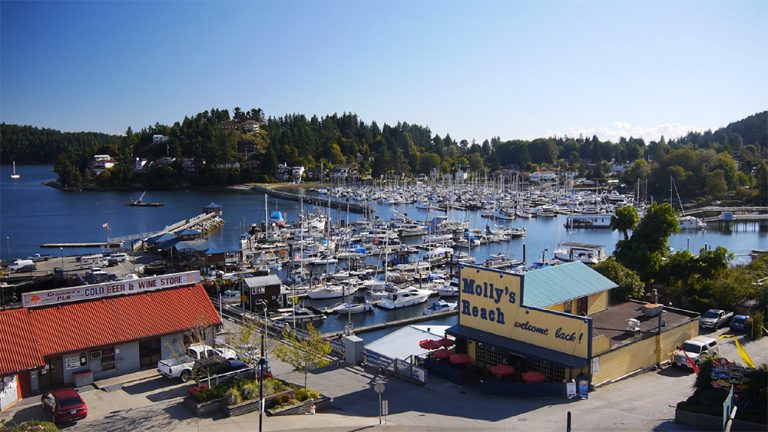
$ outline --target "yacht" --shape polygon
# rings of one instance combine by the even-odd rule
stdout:
[[[574,242],[566,242],[562,244],[563,247],[554,251],[555,258],[564,261],[580,261],[586,264],[596,264],[606,259],[607,258],[603,245]]]
[[[678,218],[679,224],[681,230],[695,230],[702,229],[706,228],[706,223],[700,219],[693,216],[682,216]]]
[[[321,299],[340,298],[346,295],[350,295],[356,292],[358,289],[356,285],[347,286],[337,285],[328,285],[321,287],[312,289],[306,292],[308,297],[313,300]]]
[[[423,311],[423,315],[431,315],[436,313],[445,312],[456,310],[458,303],[456,302],[447,302],[444,300],[439,300],[431,305]]]
[[[410,288],[406,289],[403,289],[390,293],[384,298],[377,303],[377,306],[384,309],[391,310],[402,308],[419,304],[425,303],[431,294],[431,291],[414,288]]]

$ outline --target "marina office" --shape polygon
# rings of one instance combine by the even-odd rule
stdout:
[[[542,372],[550,383],[562,383],[582,375],[591,375],[593,385],[606,383],[631,373],[653,367],[668,360],[677,345],[698,334],[698,313],[665,307],[664,322],[645,313],[648,308],[645,303],[632,301],[610,306],[610,293],[617,285],[582,263],[574,262],[518,274],[471,266],[462,267],[460,281],[459,322],[446,331],[457,339],[457,347],[466,350],[476,367],[486,368],[503,363],[512,364],[520,372],[532,370]],[[627,331],[625,321],[630,318],[639,321],[639,331]],[[508,392],[524,391],[520,388]]]
[[[202,285],[199,272],[193,271],[138,279],[26,293],[22,296],[22,308],[0,312],[0,378],[3,384],[0,391],[0,410],[11,405],[20,398],[29,396],[48,388],[72,384],[81,385],[89,382],[156,366],[158,360],[178,355],[190,341],[190,331],[198,337],[213,338],[212,328],[222,323]]]

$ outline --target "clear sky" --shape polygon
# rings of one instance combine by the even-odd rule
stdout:
[[[713,129],[768,108],[768,0],[691,2],[611,1],[375,2],[371,1],[301,2],[7,2],[0,2],[0,120],[71,131],[124,132],[129,125],[136,130],[155,123],[169,124],[210,108],[262,108],[267,115],[357,113],[365,122],[392,123],[403,121],[429,126],[434,133],[450,133],[454,139],[516,138],[597,133],[603,140],[632,135],[655,139],[660,132],[671,138],[692,129]]]

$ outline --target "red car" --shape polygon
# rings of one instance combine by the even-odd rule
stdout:
[[[42,399],[42,405],[44,409],[52,415],[55,424],[63,423],[72,422],[86,418],[87,414],[87,405],[75,388],[63,388],[50,391],[43,394]]]

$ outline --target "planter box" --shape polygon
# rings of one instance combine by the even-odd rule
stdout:
[[[260,399],[256,399],[245,401],[239,404],[228,406],[221,400],[220,405],[222,412],[228,417],[237,416],[252,412],[258,411],[260,408]],[[293,397],[294,389],[288,389],[275,394],[265,397],[265,407],[271,407],[275,405],[275,399],[287,395]]]
[[[186,396],[183,400],[183,404],[198,417],[209,416],[220,409],[222,399],[221,398],[206,402],[199,403],[194,400],[191,396]]]
[[[315,405],[316,411],[327,410],[332,406],[332,398],[323,396],[321,398],[314,400],[308,400],[292,406],[275,409],[267,409],[266,413],[272,416],[295,415],[310,413],[312,405]]]

